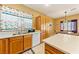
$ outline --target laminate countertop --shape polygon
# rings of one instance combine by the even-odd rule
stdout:
[[[53,47],[54,47],[63,52],[69,54],[67,53],[72,54],[79,54],[79,36],[77,36],[65,34],[64,34],[59,33],[55,35],[45,39],[44,42],[48,44]]]
[[[0,35],[0,39],[2,39],[14,37],[27,35],[35,33],[38,33],[40,31],[35,31],[37,32],[33,32],[22,34],[18,34],[14,35],[10,32],[1,32]]]

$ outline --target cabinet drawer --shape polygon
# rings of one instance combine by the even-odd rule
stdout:
[[[32,37],[32,34],[28,35],[25,35],[24,38]]]
[[[19,37],[14,37],[10,38],[10,42],[11,42],[23,39],[23,36],[17,36]]]
[[[47,55],[49,51],[50,54],[64,54],[64,53],[53,47],[48,45],[49,44],[45,44],[45,52]]]

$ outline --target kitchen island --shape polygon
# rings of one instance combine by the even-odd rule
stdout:
[[[79,52],[79,36],[70,35],[58,33],[58,34],[55,35],[48,38],[44,40],[45,46],[45,52],[49,54],[64,54],[62,53],[67,54],[78,54]],[[48,50],[48,51],[47,52],[47,50]],[[57,51],[58,51],[58,52],[57,53]]]

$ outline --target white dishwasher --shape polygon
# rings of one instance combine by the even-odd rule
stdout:
[[[36,46],[36,45],[40,44],[40,32],[34,32],[32,36],[32,47]]]

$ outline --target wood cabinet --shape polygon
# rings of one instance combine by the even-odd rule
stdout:
[[[0,54],[8,54],[8,39],[0,39]]]
[[[40,30],[41,34],[40,33],[41,39],[41,41],[46,38],[52,35],[53,35],[53,19],[47,16],[42,16],[44,15],[36,17],[36,30]]]
[[[46,38],[46,25],[45,20],[46,22],[45,17],[46,16],[41,16],[41,41]]]
[[[41,30],[41,16],[37,16],[39,17],[36,17],[36,30]]]
[[[37,17],[36,18],[36,30],[40,30],[41,34],[40,32],[40,36],[41,40],[39,41],[41,41],[46,38],[45,34],[46,34],[45,30],[46,32],[45,25],[45,16],[39,16]]]
[[[0,39],[0,54],[15,54],[20,53],[26,50],[27,49],[31,48],[32,46],[32,34],[28,34],[28,35],[21,36],[17,36],[6,39]]]
[[[32,47],[32,34],[28,35],[25,35],[24,38],[24,50],[28,49]]]
[[[9,46],[9,53],[12,54],[19,53],[23,51],[23,36],[19,36],[17,37],[13,37],[9,39],[9,43],[10,41]]]
[[[45,53],[48,54],[64,54],[66,53],[62,52],[59,50],[47,44],[45,44]]]

